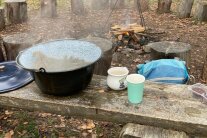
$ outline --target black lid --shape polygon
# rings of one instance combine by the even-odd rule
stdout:
[[[17,66],[16,62],[14,61],[10,61],[8,62],[4,62],[0,63],[0,93],[2,93],[14,90],[24,86],[34,80],[30,72],[23,69]]]

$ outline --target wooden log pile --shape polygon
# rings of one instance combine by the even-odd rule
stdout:
[[[141,48],[143,36],[144,36],[145,28],[135,23],[134,24],[130,24],[126,26],[116,25],[114,25],[111,29],[110,33],[112,38],[112,43],[116,46],[128,46],[130,48],[139,49]]]

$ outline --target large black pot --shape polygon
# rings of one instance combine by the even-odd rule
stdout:
[[[27,70],[29,70],[33,73],[35,81],[37,85],[43,93],[54,95],[69,95],[74,94],[86,88],[90,82],[93,75],[94,65],[97,60],[101,57],[101,49],[94,44],[88,42],[75,40],[69,40],[66,39],[62,40],[58,40],[45,43],[38,44],[24,51],[19,54],[16,60],[18,65]]]

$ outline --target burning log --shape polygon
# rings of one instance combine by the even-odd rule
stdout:
[[[145,28],[140,25],[139,25],[135,23],[136,24],[129,24],[128,26],[124,26],[116,25],[112,27],[111,28],[111,34],[113,39],[113,43],[119,43],[116,45],[121,46],[127,46],[131,47],[130,46],[134,48],[135,49],[140,49],[142,44],[142,41],[141,43],[143,36],[143,35],[139,33],[143,33],[145,30]]]

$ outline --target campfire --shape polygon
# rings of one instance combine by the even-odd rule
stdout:
[[[110,32],[112,39],[113,44],[116,46],[120,47],[124,46],[135,49],[141,49],[141,46],[145,44],[145,40],[146,36],[144,32],[145,32],[145,28],[140,25],[136,23],[135,23],[127,25],[115,25],[111,27],[111,31]]]

